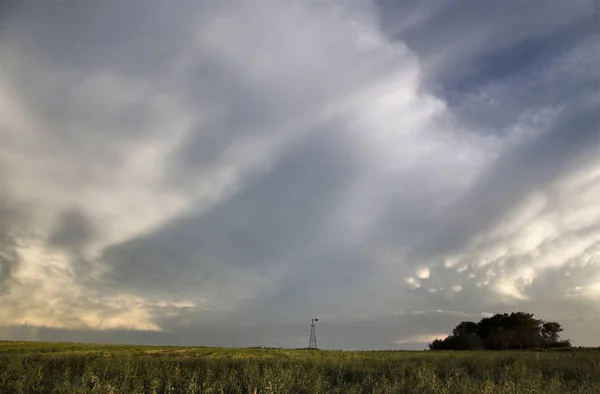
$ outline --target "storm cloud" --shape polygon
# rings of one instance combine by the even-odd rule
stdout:
[[[0,334],[6,338],[232,346],[306,346],[308,320],[317,316],[320,347],[349,349],[421,348],[463,320],[478,320],[487,314],[521,309],[562,324],[575,345],[598,345],[595,333],[600,327],[600,86],[599,17],[593,1],[555,2],[465,2],[363,0],[348,2],[271,2],[257,6],[241,2],[168,3],[164,2],[22,2],[0,9]]]

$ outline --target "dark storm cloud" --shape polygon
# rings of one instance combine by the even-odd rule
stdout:
[[[581,40],[594,35],[597,30],[597,24],[596,17],[591,14],[581,19],[576,20],[547,33],[529,38],[510,46],[491,53],[483,53],[472,61],[473,72],[456,81],[454,85],[445,86],[449,90],[468,91],[492,80],[502,80],[520,74],[520,78],[527,78],[527,75],[533,73],[541,68],[548,62],[566,53]]]
[[[21,207],[17,204],[9,202],[7,196],[0,195],[0,293],[6,290],[8,283],[12,278],[12,276],[19,263],[19,257],[17,252],[18,242],[16,238],[20,234],[23,229],[20,223],[25,220],[26,216]]]
[[[9,149],[0,156],[1,193],[0,202],[0,318],[12,325],[0,331],[8,338],[244,346],[306,346],[307,318],[318,316],[320,345],[329,348],[419,348],[463,320],[477,320],[485,313],[524,309],[573,324],[568,333],[576,343],[592,344],[598,294],[595,277],[600,229],[592,220],[600,210],[597,203],[598,97],[594,27],[590,18],[591,2],[395,2],[326,4],[274,2],[267,7],[248,7],[240,3],[168,3],[44,2],[14,6],[2,27],[0,87],[0,137]],[[571,314],[554,312],[551,305],[563,305]],[[17,206],[27,207],[27,215],[15,216]]]
[[[524,2],[479,2],[465,1],[447,2],[429,1],[399,2],[380,0],[375,2],[382,28],[393,39],[403,41],[420,56],[425,68],[430,71],[424,75],[426,85],[437,94],[446,99],[454,114],[472,129],[487,133],[505,134],[507,125],[523,110],[521,103],[525,102],[529,105],[540,100],[560,102],[570,95],[564,90],[574,89],[573,95],[579,95],[581,86],[548,87],[548,80],[536,89],[527,89],[528,96],[523,95],[522,88],[536,79],[536,74],[550,63],[587,40],[594,40],[598,33],[598,24],[592,0],[584,0],[565,3],[550,1]],[[489,88],[492,83],[509,89],[512,100],[497,100],[498,88]],[[563,74],[567,81],[557,77],[552,83],[566,84],[570,76]]]
[[[14,249],[14,241],[10,235],[5,233],[0,233],[0,247],[2,251],[0,255],[0,292],[5,291],[5,285],[11,278],[12,274],[18,263],[18,257]]]
[[[298,263],[319,241],[320,235],[318,231],[343,190],[342,186],[353,173],[353,164],[349,157],[340,156],[334,149],[336,145],[330,134],[319,133],[293,146],[273,170],[259,177],[242,191],[205,214],[184,216],[176,219],[152,233],[105,250],[105,260],[114,266],[113,276],[124,286],[135,286],[141,293],[156,286],[163,291],[172,292],[200,285],[215,279],[223,285],[227,285],[227,277],[223,277],[221,271],[231,269],[233,275],[239,269],[241,274],[248,271],[261,275],[267,275],[272,268]]]
[[[121,73],[133,75],[141,71],[154,76],[170,64],[174,55],[178,54],[186,38],[190,38],[191,31],[189,23],[199,15],[192,15],[186,11],[194,10],[192,6],[184,4],[174,7],[158,2],[146,7],[140,7],[140,3],[134,2],[120,5],[117,13],[113,5],[101,2],[88,3],[74,2],[31,2],[12,9],[12,17],[4,26],[6,35],[18,40],[19,46],[24,54],[43,60],[50,66],[58,66],[80,78],[91,69],[117,69]],[[162,23],[143,23],[152,20]]]
[[[76,249],[82,247],[93,238],[94,234],[93,224],[85,216],[82,212],[75,210],[64,211],[59,218],[58,222],[48,241],[51,245],[69,250]]]
[[[383,30],[393,39],[404,41],[427,61],[434,59],[438,60],[439,74],[435,72],[436,77],[462,78],[480,68],[482,60],[504,52],[508,56],[518,54],[513,51],[535,42],[543,42],[545,37],[554,37],[558,41],[552,52],[561,50],[563,41],[570,39],[571,30],[568,26],[578,31],[574,24],[575,20],[588,24],[593,13],[593,0],[574,1],[568,4],[549,1],[527,2],[480,2],[462,1],[442,3],[430,0],[420,1],[396,2],[388,0],[375,0],[379,18]],[[509,62],[508,57],[503,57],[496,62],[506,66]],[[515,65],[522,64],[522,59],[515,57]],[[451,69],[451,67],[462,65],[462,69]]]
[[[600,122],[600,117],[595,108],[585,108],[553,124],[550,130],[499,157],[495,164],[464,198],[458,205],[447,210],[447,215],[436,219],[436,223],[431,225],[431,233],[434,237],[415,247],[417,253],[424,253],[431,256],[434,251],[440,251],[440,258],[445,253],[451,253],[462,248],[474,235],[493,228],[504,215],[534,191],[546,188],[549,183],[564,175],[573,165],[572,161],[587,150],[600,144],[600,133],[597,126]]]

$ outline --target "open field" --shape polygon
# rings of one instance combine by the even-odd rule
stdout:
[[[175,392],[204,393],[483,393],[600,393],[600,349],[574,349],[549,351],[459,352],[357,352],[269,349],[241,349],[185,347],[115,346],[60,343],[0,342],[0,393],[33,393],[37,392],[76,393],[87,392],[110,393],[152,393]]]

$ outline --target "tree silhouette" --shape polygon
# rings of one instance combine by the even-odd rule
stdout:
[[[526,349],[548,347],[571,347],[570,340],[560,340],[559,333],[563,330],[560,324],[555,322],[546,322],[534,318],[533,314],[522,312],[514,312],[510,314],[498,314],[481,319],[478,323],[463,321],[454,328],[451,335],[444,339],[437,339],[428,345],[431,350],[476,350],[483,349],[494,350],[517,349]]]

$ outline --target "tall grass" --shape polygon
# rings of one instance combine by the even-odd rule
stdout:
[[[265,349],[160,348],[81,346],[66,345],[62,346],[0,345],[0,393],[268,393],[542,393],[600,393],[600,352],[586,350],[534,352],[348,352]]]

